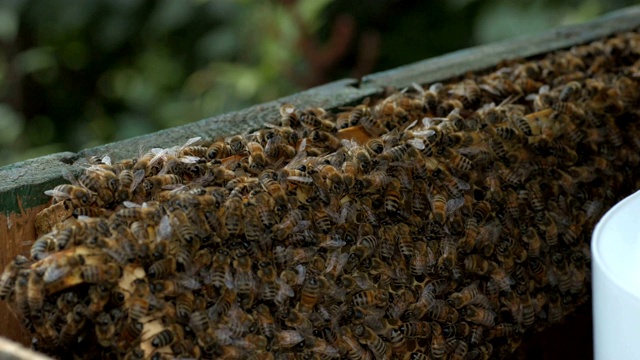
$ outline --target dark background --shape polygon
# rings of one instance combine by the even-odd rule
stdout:
[[[552,27],[589,20],[603,13],[635,3],[629,0],[558,1],[554,0],[513,1],[505,0],[450,0],[422,1],[376,0],[358,1],[322,0],[159,0],[39,0],[0,0],[0,165],[60,151],[73,151],[131,137],[190,122],[294,93],[302,89],[345,77],[358,77],[470,46],[543,31]]]

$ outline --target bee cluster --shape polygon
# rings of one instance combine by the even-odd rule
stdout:
[[[29,257],[17,256],[0,277],[0,298],[8,302],[36,338],[37,348],[48,353],[135,359],[189,358],[314,359],[484,359],[510,356],[525,334],[562,321],[566,315],[588,300],[590,273],[589,236],[601,213],[639,187],[640,139],[640,34],[631,32],[527,61],[505,63],[486,75],[469,75],[457,82],[414,87],[334,113],[317,107],[301,110],[287,103],[280,108],[280,122],[249,134],[211,141],[194,138],[182,146],[152,150],[137,159],[112,163],[107,157],[93,159],[80,177],[46,192],[73,214],[34,242]]]

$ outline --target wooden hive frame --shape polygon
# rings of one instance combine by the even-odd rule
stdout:
[[[266,122],[275,122],[280,104],[291,103],[298,107],[317,106],[330,109],[351,105],[371,96],[384,93],[385,87],[405,88],[414,83],[427,84],[453,78],[469,72],[486,70],[502,61],[530,57],[588,42],[620,32],[635,29],[640,25],[640,5],[614,12],[588,23],[555,29],[542,34],[471,48],[357,79],[345,79],[295,94],[288,97],[179,127],[74,153],[68,152],[53,154],[0,168],[0,207],[2,211],[0,225],[0,265],[3,269],[16,255],[27,253],[30,245],[36,236],[35,215],[49,204],[50,198],[43,193],[64,181],[61,175],[64,171],[79,172],[89,156],[108,154],[116,160],[136,156],[140,148],[166,147],[181,143],[194,136],[210,137],[225,136],[258,128]],[[574,319],[570,319],[565,325],[557,326],[529,340],[524,347],[537,350],[537,355],[531,354],[531,358],[539,358],[541,353],[546,358],[563,358],[569,355],[561,350],[573,348],[565,344],[580,344],[580,340],[590,336],[590,309],[582,309]],[[29,337],[3,302],[0,304],[0,335],[25,344],[29,344]],[[591,346],[585,347],[583,342],[580,354],[571,349],[571,356],[583,358],[591,355]]]

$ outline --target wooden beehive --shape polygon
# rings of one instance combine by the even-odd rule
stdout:
[[[35,215],[46,206],[49,199],[42,193],[63,181],[60,175],[64,170],[77,171],[88,156],[109,154],[113,158],[120,159],[133,156],[140,148],[167,147],[183,142],[187,138],[197,135],[205,137],[224,136],[254,129],[266,122],[273,122],[281,102],[292,103],[299,107],[318,106],[328,109],[351,105],[369,96],[383,93],[386,86],[401,88],[410,86],[414,82],[424,84],[445,80],[472,71],[479,71],[490,67],[501,61],[532,56],[582,43],[618,32],[633,29],[639,25],[640,8],[629,8],[624,11],[610,15],[588,24],[558,30],[538,36],[465,50],[438,58],[367,77],[360,82],[348,79],[310,90],[276,102],[259,105],[249,109],[146,136],[83,151],[77,154],[69,153],[56,154],[5,167],[0,172],[3,176],[0,185],[0,201],[3,205],[5,220],[2,227],[5,250],[0,263],[4,267],[15,255],[27,253],[30,242],[35,239]],[[543,356],[551,358],[564,353],[562,349],[569,348],[566,333],[588,335],[588,311],[584,311],[579,318],[574,320],[572,331],[563,331],[563,337],[551,336],[558,328],[547,331],[547,339],[544,334],[531,339],[525,346],[542,342]],[[28,343],[28,335],[21,332],[10,312],[5,310],[0,312],[0,324],[7,337]],[[559,343],[557,347],[551,347],[553,342],[539,339],[555,340]],[[566,326],[572,326],[570,319]]]

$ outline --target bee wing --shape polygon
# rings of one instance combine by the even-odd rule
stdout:
[[[424,127],[428,128],[436,125],[433,118],[427,117],[423,117],[421,121]]]
[[[46,268],[43,276],[44,283],[52,283],[57,281],[61,279],[69,273],[71,269],[70,267],[60,267],[55,264]]]
[[[277,343],[282,347],[287,348],[299,343],[304,340],[304,336],[296,330],[281,330],[276,335],[277,339]]]
[[[123,201],[123,205],[128,208],[130,208],[141,207],[141,205],[130,201]]]
[[[162,218],[158,227],[157,234],[157,239],[160,240],[166,239],[170,239],[173,231],[173,227],[172,227],[170,218],[168,215],[164,215]]]
[[[462,206],[463,206],[465,201],[463,197],[459,197],[457,198],[449,199],[446,204],[445,210],[447,215],[450,215]]]
[[[286,179],[294,182],[298,182],[307,184],[311,184],[313,181],[314,180],[310,177],[296,176],[290,176]]]
[[[140,170],[135,171],[133,175],[133,181],[130,187],[130,191],[133,192],[137,187],[144,179],[145,175],[145,171],[142,169],[138,169]]]
[[[302,152],[305,151],[307,144],[307,138],[303,138],[300,143],[298,147],[298,152]]]
[[[233,289],[235,286],[235,281],[232,273],[230,267],[228,267],[225,269],[224,280],[225,286],[229,289]]]
[[[306,268],[301,264],[299,264],[295,267],[297,271],[296,284],[297,285],[301,285],[304,283],[306,275]]]
[[[154,148],[150,151],[156,155],[149,161],[149,166],[152,166],[162,158],[166,156],[170,150],[170,149],[169,149]]]
[[[69,182],[74,185],[79,185],[79,183],[74,175],[70,170],[66,169],[62,171],[62,177]]]
[[[419,150],[421,150],[425,149],[425,145],[423,140],[419,138],[413,138],[406,141],[408,144]]]
[[[443,87],[443,84],[439,82],[433,84],[429,87],[429,91],[436,93],[440,91]]]
[[[415,82],[412,82],[411,87],[416,90],[419,94],[424,94],[425,91],[423,87]]]
[[[346,223],[349,214],[353,213],[352,208],[353,210],[354,205],[350,202],[346,202],[341,206],[339,217],[336,222],[338,224],[342,224]]]
[[[453,177],[453,178],[460,190],[466,190],[470,189],[470,185],[466,182],[456,177]]]
[[[326,355],[331,358],[336,358],[340,356],[339,350],[335,347],[331,345],[330,345],[325,341],[324,340],[320,341],[322,339],[316,339],[314,346],[310,350],[316,353]]]
[[[50,196],[57,198],[65,199],[69,199],[72,197],[68,194],[54,189],[50,190],[48,190],[44,191],[44,194]]]
[[[285,281],[280,278],[276,278],[276,283],[278,284],[279,288],[279,292],[280,292],[284,294],[288,297],[293,297],[295,294],[292,288]]]
[[[180,158],[180,162],[185,163],[196,163],[201,160],[200,159],[200,158],[196,156],[184,156]]]
[[[597,200],[592,200],[588,205],[586,209],[585,208],[586,212],[587,218],[597,218],[600,213],[603,207],[603,203],[601,201]]]
[[[534,101],[538,98],[539,94],[537,93],[531,93],[525,96],[525,100],[530,101]]]
[[[180,280],[179,281],[180,285],[181,285],[190,290],[197,290],[201,288],[201,284],[195,278],[187,276],[182,276]]]
[[[375,286],[369,279],[366,275],[359,273],[353,275],[354,278],[356,282],[356,284],[360,289],[365,290],[375,288]]]
[[[102,163],[109,165],[112,165],[112,161],[109,155],[104,155],[102,159],[101,158]]]
[[[202,138],[199,136],[191,138],[180,148],[180,150],[185,148],[199,141]]]
[[[499,107],[508,105],[516,102],[521,96],[522,95],[513,95],[513,94],[511,95],[505,99],[498,105]]]
[[[188,186],[183,184],[168,184],[170,185],[166,185],[162,186],[162,189],[165,190],[169,190],[173,193],[179,192],[182,191],[186,191],[188,190]]]
[[[308,220],[302,220],[293,228],[292,233],[300,232],[301,231],[305,229],[311,225],[311,222]]]
[[[459,148],[457,151],[460,154],[467,157],[476,154],[481,151],[483,150],[487,150],[486,146],[484,145],[480,145],[482,146],[475,146]]]
[[[329,249],[338,249],[346,245],[346,242],[337,238],[329,237],[320,243],[318,246],[321,247]]]
[[[409,124],[404,128],[405,131],[410,129],[416,126],[418,122],[417,118],[416,120],[415,120]]]
[[[289,103],[283,103],[280,107],[280,112],[283,116],[289,114],[294,113],[296,109],[294,105]]]
[[[348,150],[350,150],[355,148],[358,146],[356,142],[354,140],[350,139],[341,139],[340,142],[342,146]]]

